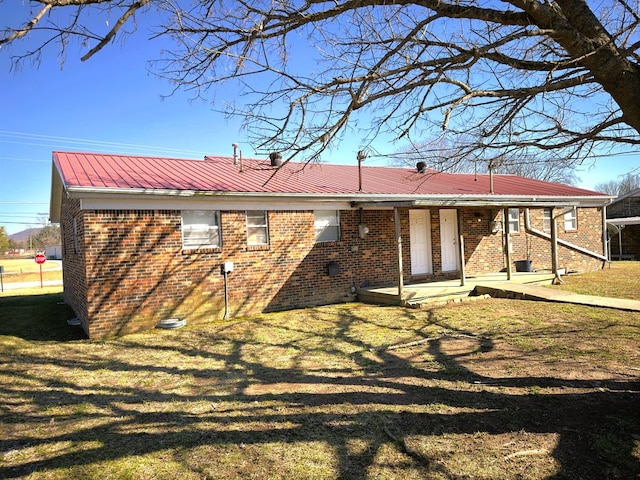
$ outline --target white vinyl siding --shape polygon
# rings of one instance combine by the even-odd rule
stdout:
[[[315,237],[317,243],[339,241],[340,237],[340,222],[339,211],[335,210],[316,210],[314,213]]]
[[[215,248],[220,246],[220,235],[219,212],[215,211],[199,210],[186,210],[181,212],[182,220],[182,245],[184,249]]]

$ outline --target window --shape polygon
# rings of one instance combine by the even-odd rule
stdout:
[[[340,226],[339,211],[331,210],[316,210],[314,213],[315,222],[314,220],[315,228],[316,242],[329,242],[338,241],[340,238]]]
[[[268,245],[269,241],[268,232],[268,228],[267,211],[263,210],[246,211],[247,240],[248,246],[264,245]]]
[[[509,233],[520,233],[520,213],[519,208],[508,208],[508,215]]]
[[[182,211],[182,244],[184,249],[211,248],[219,247],[220,243],[219,212],[215,211],[193,210]]]
[[[575,208],[570,211],[564,214],[564,227],[565,231],[576,230],[577,230],[577,213]]]
[[[544,208],[543,211],[543,230],[546,232],[550,232],[551,230],[552,214],[552,208]]]

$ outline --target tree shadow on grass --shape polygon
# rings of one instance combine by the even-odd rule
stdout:
[[[2,422],[5,434],[0,441],[0,478],[64,474],[94,478],[122,475],[125,464],[133,463],[129,476],[152,471],[154,478],[331,478],[471,478],[635,478],[640,472],[635,451],[640,424],[637,383],[615,379],[600,382],[597,389],[590,380],[497,375],[490,378],[472,370],[438,338],[430,339],[422,328],[402,326],[416,320],[416,314],[399,309],[386,310],[397,314],[396,322],[384,323],[367,315],[373,308],[344,307],[338,319],[319,309],[305,312],[309,321],[296,319],[297,311],[281,322],[265,317],[173,332],[154,332],[106,342],[79,343],[70,351],[64,343],[4,352]],[[379,340],[368,342],[370,328],[391,339],[422,339],[421,344],[389,350]],[[450,332],[464,337],[467,350],[488,353],[497,348],[491,339],[476,339],[468,332]],[[135,466],[139,458],[146,458],[146,464]],[[424,323],[434,321],[425,313]]]
[[[24,340],[40,342],[45,341],[64,342],[87,338],[81,328],[68,325],[66,321],[75,317],[73,310],[63,302],[62,294],[56,293],[54,294],[19,295],[7,297],[0,297],[0,336],[7,336],[20,338]]]

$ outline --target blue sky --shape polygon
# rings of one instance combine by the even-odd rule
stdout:
[[[51,174],[51,154],[52,150],[92,151],[200,158],[207,154],[232,155],[232,142],[238,142],[245,156],[254,155],[249,146],[244,144],[239,123],[227,119],[213,110],[212,106],[201,101],[192,101],[188,93],[179,92],[168,98],[162,98],[171,92],[171,85],[149,73],[147,61],[159,58],[162,45],[159,41],[147,41],[145,31],[140,31],[123,42],[117,42],[83,63],[79,61],[80,54],[74,47],[70,48],[63,69],[53,48],[39,65],[26,65],[19,72],[11,69],[11,49],[0,48],[0,226],[4,226],[9,234],[37,225],[48,217]],[[612,180],[634,168],[640,168],[640,155],[607,157],[597,161],[596,165],[579,173],[581,187],[592,188],[596,183]],[[332,152],[331,158],[340,163],[355,161],[358,146],[355,138],[352,143],[346,142]],[[397,150],[398,146],[382,143],[372,145],[379,153],[388,154]],[[227,85],[216,95],[220,100],[234,98],[233,86]]]

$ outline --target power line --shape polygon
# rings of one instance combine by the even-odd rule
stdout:
[[[40,222],[8,222],[0,221],[1,226],[2,225],[37,225],[41,227],[45,226]],[[51,224],[47,222],[47,224],[45,225],[50,225]],[[38,227],[33,227],[36,228]]]
[[[61,147],[60,143],[73,146],[81,145],[86,147],[91,146],[116,149],[134,149],[138,151],[153,151],[157,153],[164,152],[170,154],[186,154],[200,156],[206,155],[206,153],[192,150],[188,150],[170,147],[161,147],[149,145],[115,142],[110,141],[86,139],[71,137],[64,137],[49,135],[0,130],[0,137],[8,137],[13,140],[5,140],[0,138],[0,142],[30,145],[35,146],[50,146],[55,149]],[[17,139],[26,141],[16,141]]]
[[[51,161],[50,159],[44,160],[32,159],[20,158],[0,157],[0,161],[22,162],[29,162],[46,163],[50,163]]]

